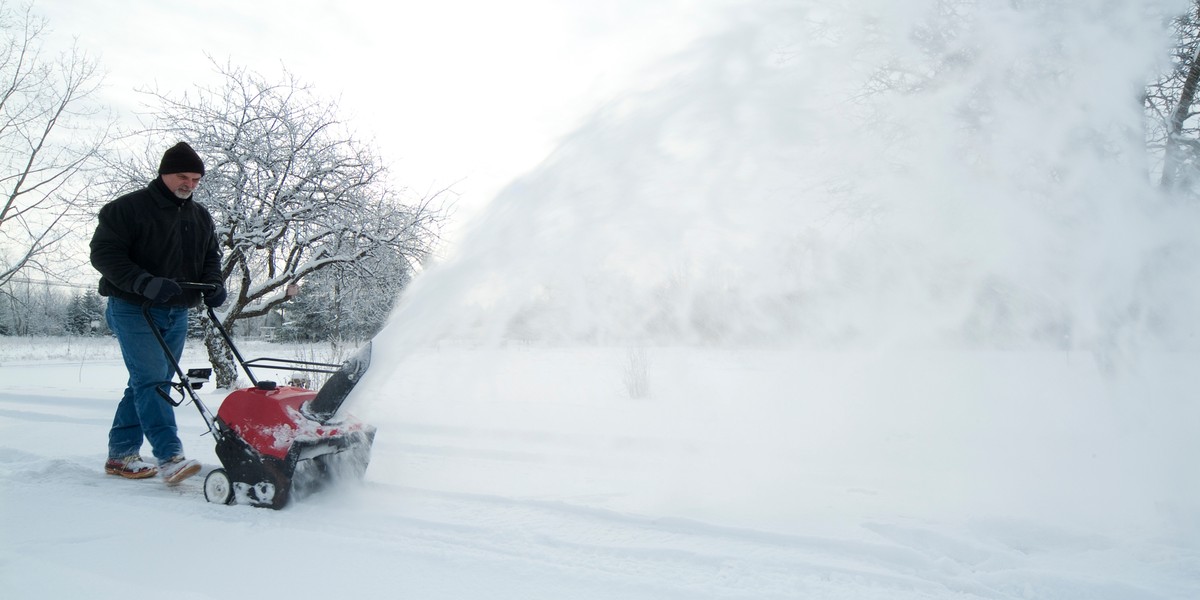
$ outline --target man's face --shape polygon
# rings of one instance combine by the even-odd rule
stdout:
[[[202,175],[198,173],[173,173],[162,175],[162,178],[167,187],[180,199],[187,199],[198,186],[201,179]]]

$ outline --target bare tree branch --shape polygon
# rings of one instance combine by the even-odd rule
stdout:
[[[0,162],[0,164],[0,287],[24,271],[39,271],[46,275],[55,275],[53,250],[66,236],[64,222],[88,213],[93,203],[85,193],[88,178],[110,136],[110,123],[96,123],[95,118],[100,112],[90,101],[101,80],[96,63],[76,49],[52,59],[43,56],[41,41],[47,22],[33,14],[29,7],[16,11],[0,0]]]

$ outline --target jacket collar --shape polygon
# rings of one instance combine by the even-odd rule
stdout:
[[[193,199],[190,195],[187,199],[178,199],[167,187],[160,176],[154,179],[148,187],[155,202],[159,208],[181,208],[185,206]]]

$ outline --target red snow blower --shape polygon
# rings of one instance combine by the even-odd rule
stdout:
[[[202,416],[216,442],[215,452],[223,467],[210,471],[204,482],[204,494],[207,501],[222,504],[240,503],[280,510],[294,497],[304,497],[339,479],[361,479],[367,467],[376,429],[351,416],[337,414],[343,403],[369,365],[371,352],[370,342],[342,364],[271,358],[244,359],[211,307],[207,309],[208,316],[254,387],[231,391],[214,416],[195,392],[211,377],[211,368],[183,370],[152,321],[149,301],[143,305],[143,312],[180,381],[163,381],[157,388],[159,395],[176,407],[190,399]],[[255,378],[251,367],[328,374],[329,378],[317,391]],[[180,283],[180,288],[205,291],[216,289],[212,284]],[[164,387],[179,394],[178,399]]]

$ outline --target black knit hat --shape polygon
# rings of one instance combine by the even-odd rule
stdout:
[[[180,142],[165,152],[162,158],[158,172],[159,174],[188,173],[197,173],[204,176],[205,171],[203,162],[198,154],[186,142]]]

